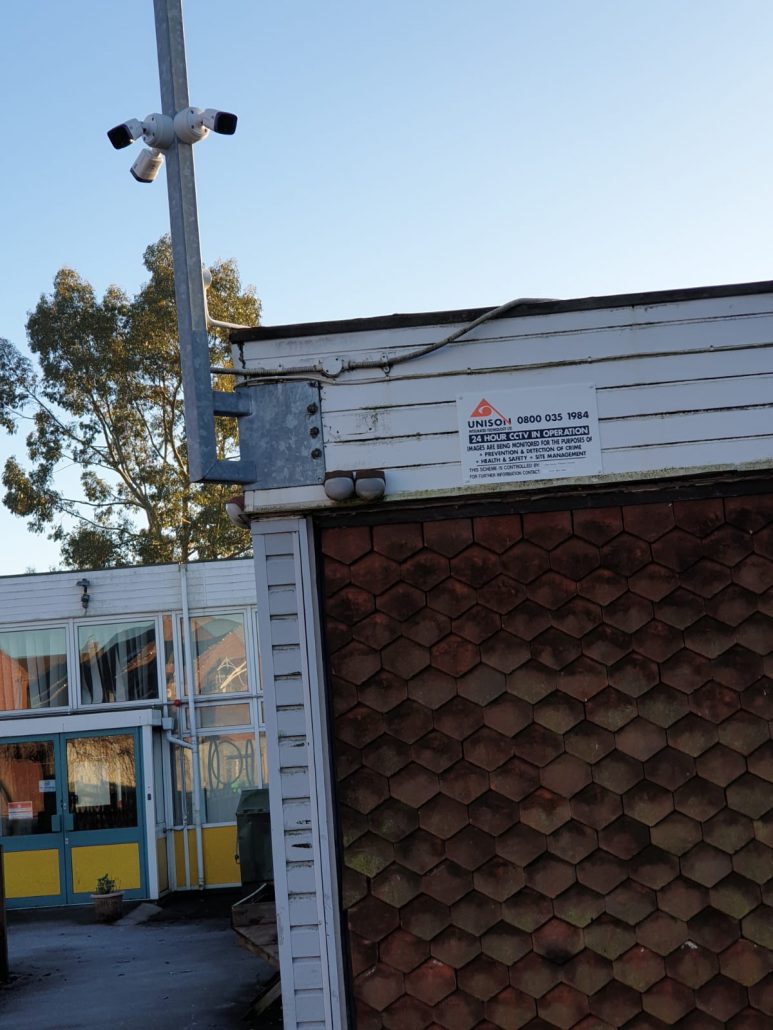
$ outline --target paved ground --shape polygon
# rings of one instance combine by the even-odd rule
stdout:
[[[19,1030],[102,1030],[106,1027],[163,1030],[221,1030],[250,1027],[243,1015],[261,983],[272,976],[273,970],[238,946],[229,922],[230,905],[234,897],[208,894],[175,897],[159,911],[148,906],[111,925],[95,924],[91,908],[9,913],[8,942],[11,982],[0,986],[0,1026]],[[138,916],[148,916],[147,921],[133,921]]]

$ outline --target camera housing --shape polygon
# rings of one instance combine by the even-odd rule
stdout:
[[[135,180],[141,183],[152,183],[157,176],[164,162],[164,156],[161,151],[155,148],[150,149],[144,148],[140,153],[130,169],[131,173]]]
[[[108,131],[107,135],[112,145],[116,149],[122,149],[129,146],[135,141],[141,137],[143,133],[143,127],[141,122],[136,119],[131,119],[126,122],[119,124]]]
[[[238,119],[235,114],[214,109],[202,109],[194,107],[188,107],[177,113],[174,119],[174,129],[181,142],[192,144],[206,138],[209,134],[210,130],[220,134],[231,135],[235,133]]]

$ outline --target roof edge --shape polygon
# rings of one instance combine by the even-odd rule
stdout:
[[[471,322],[497,306],[414,313],[397,313],[380,316],[246,328],[231,331],[230,338],[233,343],[244,343],[253,341],[373,331],[379,330]],[[721,297],[773,293],[773,280],[757,282],[608,295],[564,300],[527,301],[497,317],[509,318],[524,315],[544,315],[561,312],[658,304]]]

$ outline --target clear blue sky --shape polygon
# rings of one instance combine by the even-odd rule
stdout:
[[[773,6],[768,0],[595,0],[222,0],[186,0],[185,13],[191,101],[236,112],[241,120],[235,137],[213,137],[196,147],[203,258],[234,257],[263,300],[265,323],[277,323],[497,304],[519,295],[567,297],[771,278]],[[143,281],[142,251],[168,228],[165,181],[139,186],[127,172],[137,150],[115,152],[104,135],[108,127],[159,108],[152,0],[30,0],[4,6],[0,93],[4,97],[0,269],[0,334],[22,347],[26,317],[62,265],[72,265],[100,291],[113,282],[132,292]],[[56,565],[57,549],[24,531],[23,521],[1,512],[0,575]],[[2,441],[0,456],[23,453],[23,440]]]

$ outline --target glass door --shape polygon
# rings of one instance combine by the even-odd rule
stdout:
[[[85,735],[64,735],[64,757],[66,772],[66,801],[64,815],[68,901],[87,901],[99,878],[107,874],[129,898],[145,897],[146,891],[145,848],[139,735],[135,729],[120,732],[96,733]]]
[[[58,735],[45,738],[7,739],[0,741],[0,842],[3,846],[7,903],[9,908],[64,904],[67,899],[62,824],[63,788],[60,741]]]

